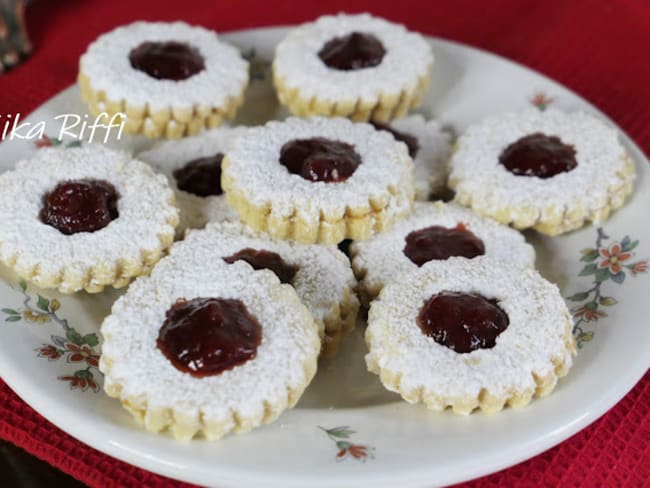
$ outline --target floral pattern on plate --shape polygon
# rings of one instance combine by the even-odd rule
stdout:
[[[99,381],[102,375],[98,368],[100,354],[99,349],[99,337],[95,332],[83,335],[70,325],[67,320],[59,316],[60,302],[56,299],[49,299],[39,294],[35,297],[27,292],[26,282],[20,281],[19,286],[23,296],[22,307],[14,308],[2,308],[1,311],[5,316],[4,322],[20,322],[36,324],[47,324],[54,323],[62,329],[62,335],[55,334],[51,335],[51,343],[44,344],[35,350],[39,358],[44,358],[51,362],[63,359],[79,368],[69,374],[58,375],[57,379],[64,382],[68,382],[71,390],[76,390],[98,392],[100,388]]]

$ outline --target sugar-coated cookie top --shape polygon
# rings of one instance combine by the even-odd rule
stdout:
[[[98,37],[89,47],[80,60],[80,70],[89,80],[93,90],[105,92],[107,99],[113,101],[126,100],[130,106],[143,107],[148,106],[152,112],[172,107],[176,109],[191,108],[197,105],[210,107],[225,105],[229,97],[237,97],[248,82],[248,62],[244,60],[236,48],[219,40],[216,33],[201,27],[191,26],[183,22],[137,22],[115,29]],[[185,43],[196,48],[204,59],[205,69],[187,79],[179,81],[152,78],[146,73],[132,67],[129,58],[130,51],[146,41],[153,42],[175,41]]]
[[[332,16],[323,16],[312,22],[304,24],[291,31],[284,40],[277,45],[274,63],[275,77],[283,79],[288,88],[299,88],[304,99],[313,96],[331,101],[351,99],[360,99],[368,103],[376,103],[382,95],[398,95],[407,87],[414,88],[419,79],[428,75],[434,59],[431,47],[421,35],[407,30],[404,26],[367,14],[350,15],[340,14]],[[373,34],[383,45],[386,52],[380,63],[373,67],[346,71],[329,68],[319,57],[318,53],[325,43],[336,37],[341,37],[354,32]]]

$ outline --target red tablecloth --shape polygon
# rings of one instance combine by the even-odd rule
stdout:
[[[646,152],[650,152],[650,64],[647,57],[650,44],[650,3],[643,0],[582,0],[562,1],[514,0],[425,2],[412,0],[335,1],[326,6],[302,1],[257,2],[249,0],[215,2],[194,0],[190,2],[154,0],[130,1],[68,0],[64,2],[37,0],[29,7],[28,22],[35,49],[33,56],[16,70],[0,78],[0,114],[29,112],[75,80],[78,58],[96,36],[118,25],[137,20],[168,20],[181,19],[221,31],[269,25],[298,23],[327,12],[367,10],[427,34],[448,38],[493,51],[543,72],[583,95],[619,123]],[[602,418],[564,443],[524,463],[468,484],[472,486],[554,485],[573,486],[649,486],[650,472],[650,374],[646,377],[616,406]],[[0,437],[5,438],[92,486],[171,486],[174,482],[125,464],[102,454],[69,437],[32,410],[0,381]]]

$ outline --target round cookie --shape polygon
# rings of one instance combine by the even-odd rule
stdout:
[[[387,389],[397,392],[409,403],[423,402],[429,409],[440,411],[450,406],[456,414],[467,414],[478,408],[486,412],[497,412],[507,405],[517,407],[527,405],[533,396],[545,396],[553,390],[559,377],[566,375],[571,365],[575,347],[571,316],[557,287],[542,278],[537,271],[530,269],[520,270],[492,260],[472,261],[452,257],[447,261],[433,261],[387,285],[370,308],[366,338],[369,351],[365,359],[369,370],[379,375],[382,383]]]
[[[139,159],[150,164],[156,171],[164,174],[175,192],[177,205],[180,211],[180,223],[176,233],[181,237],[187,228],[203,228],[207,222],[239,221],[237,214],[227,203],[221,187],[221,164],[223,157],[237,137],[243,134],[246,129],[242,127],[223,127],[206,131],[197,136],[189,137],[179,141],[164,141],[157,144],[152,148],[137,155]]]
[[[126,113],[124,132],[131,134],[143,134],[149,137],[177,138],[198,133],[204,127],[215,128],[226,118],[232,118],[242,102],[249,77],[247,63],[236,48],[219,40],[215,32],[181,22],[137,22],[115,29],[102,35],[92,43],[80,59],[78,80],[82,97],[94,116],[107,112],[109,118],[120,113]]]
[[[341,341],[355,326],[359,304],[354,292],[356,282],[347,257],[333,245],[306,245],[273,239],[264,234],[259,234],[238,223],[210,223],[205,229],[188,233],[185,240],[186,246],[173,249],[178,260],[183,253],[193,254],[199,251],[212,256],[212,261],[221,259],[227,262],[246,263],[256,269],[267,269],[276,274],[282,282],[293,286],[302,302],[306,305],[319,327],[322,341],[322,354],[327,357],[333,356],[338,348]]]
[[[239,138],[222,163],[222,186],[226,193],[228,202],[236,209],[242,221],[256,230],[265,231],[274,237],[294,240],[304,243],[337,243],[346,238],[365,239],[392,226],[395,221],[410,212],[414,195],[413,164],[405,145],[396,141],[388,132],[375,130],[370,124],[355,123],[343,118],[314,117],[309,119],[290,118],[283,122],[269,122],[265,126],[252,128]]]
[[[402,274],[415,271],[425,262],[432,260],[443,260],[455,256],[462,256],[469,259],[473,262],[485,259],[496,259],[508,266],[518,268],[533,267],[535,258],[534,248],[528,244],[519,232],[477,214],[461,206],[439,202],[415,202],[413,214],[399,222],[391,229],[365,241],[356,241],[351,244],[350,249],[353,268],[359,282],[360,297],[365,305],[375,298],[385,285],[393,281]]]
[[[279,99],[294,115],[303,116],[315,115],[348,117],[356,121],[374,120],[383,122],[405,115],[409,109],[419,105],[429,85],[434,58],[430,45],[421,35],[407,30],[404,26],[367,14],[350,15],[339,14],[335,16],[323,16],[312,22],[304,24],[291,31],[277,46],[273,66],[273,79]]]
[[[137,280],[113,306],[111,313],[102,324],[101,331],[104,338],[100,368],[105,375],[104,388],[109,396],[117,398],[142,426],[153,433],[170,429],[177,440],[188,440],[199,434],[213,441],[231,432],[242,433],[275,420],[282,411],[295,405],[315,373],[320,344],[316,325],[291,286],[281,284],[274,274],[256,272],[243,263],[228,264],[198,250],[192,259],[188,253],[178,262],[173,252],[156,266],[150,276]]]
[[[445,132],[436,120],[426,120],[422,115],[416,114],[399,119],[393,120],[390,124],[372,123],[377,129],[389,131],[397,140],[406,143],[414,163],[415,189],[415,199],[426,201],[433,195],[440,194],[446,187],[448,168],[448,161],[451,154],[451,136]]]
[[[40,149],[32,159],[19,162],[14,170],[0,174],[0,261],[12,269],[21,277],[43,288],[56,288],[65,294],[83,290],[93,293],[102,291],[105,286],[124,287],[134,277],[148,272],[174,240],[174,227],[178,224],[178,211],[174,204],[174,195],[164,176],[155,174],[148,165],[132,158],[125,153],[110,150],[102,146],[89,145],[81,148],[55,149]]]
[[[588,221],[600,222],[606,219],[611,211],[621,207],[632,190],[635,173],[634,163],[618,140],[616,130],[587,113],[565,113],[552,109],[544,110],[530,109],[525,111],[487,118],[482,122],[470,127],[457,143],[457,149],[452,157],[449,186],[456,191],[455,201],[482,214],[520,229],[533,228],[545,234],[556,235],[581,227]]]

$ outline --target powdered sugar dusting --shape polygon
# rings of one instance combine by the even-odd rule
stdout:
[[[572,362],[571,352],[567,349],[565,341],[570,333],[570,315],[557,287],[545,280],[534,269],[518,270],[490,260],[472,261],[452,257],[447,261],[429,263],[384,288],[379,299],[372,304],[366,336],[370,351],[366,358],[367,362],[376,364],[382,369],[401,374],[400,385],[402,390],[413,391],[421,387],[425,395],[431,393],[448,399],[477,398],[483,389],[495,397],[508,398],[512,393],[535,390],[534,374],[542,377],[554,373],[553,361],[560,359],[568,368]],[[487,298],[496,298],[501,309],[507,313],[510,323],[506,330],[499,335],[493,348],[476,350],[466,354],[459,354],[423,334],[416,322],[416,318],[425,300],[444,290],[479,294]]]
[[[177,233],[182,234],[186,228],[202,228],[207,222],[238,221],[238,215],[227,203],[224,195],[202,197],[180,190],[177,185],[173,172],[192,160],[216,155],[218,153],[227,153],[234,140],[245,132],[245,127],[224,127],[206,131],[197,136],[185,138],[179,141],[164,141],[157,144],[152,148],[138,154],[138,158],[148,163],[156,170],[164,174],[167,178],[176,195],[177,203],[180,210],[180,223]]]
[[[416,195],[416,200],[428,200],[430,195],[445,188],[448,170],[448,160],[451,154],[451,138],[449,134],[443,131],[439,123],[434,120],[427,121],[422,115],[416,114],[391,121],[390,126],[401,132],[414,136],[418,140],[419,149],[414,159],[414,168]]]
[[[363,276],[363,285],[366,290],[377,290],[396,279],[400,274],[416,271],[419,267],[404,254],[405,238],[410,232],[435,225],[453,229],[457,224],[462,223],[475,235],[484,242],[485,254],[471,259],[472,263],[485,259],[499,260],[503,266],[518,268],[533,267],[535,258],[535,251],[518,231],[481,216],[469,210],[454,204],[447,204],[440,202],[415,202],[413,214],[397,223],[390,230],[379,234],[368,240],[353,242],[350,248],[353,259],[354,269]]]
[[[305,119],[291,117],[283,122],[270,121],[265,126],[250,128],[246,134],[239,138],[227,156],[230,163],[224,171],[233,181],[233,186],[244,194],[249,201],[257,205],[272,204],[272,213],[289,218],[295,211],[300,212],[306,221],[317,223],[323,213],[343,217],[347,208],[368,208],[370,198],[384,197],[387,201],[387,209],[394,214],[403,214],[410,209],[413,190],[413,164],[403,143],[399,143],[386,131],[377,131],[369,124],[352,122],[347,119],[316,117]],[[323,137],[351,144],[362,158],[362,163],[348,179],[339,183],[312,182],[291,173],[279,162],[280,150],[285,143],[293,139]]]
[[[288,389],[302,389],[309,379],[304,365],[310,364],[313,372],[320,346],[315,325],[290,285],[281,285],[273,273],[257,273],[242,262],[229,265],[197,248],[196,254],[184,253],[179,260],[173,255],[163,259],[154,269],[150,277],[139,278],[114,305],[111,314],[102,325],[101,331],[104,337],[102,367],[106,373],[105,388],[111,389],[120,384],[122,398],[142,398],[149,408],[165,407],[202,418],[205,422],[229,420],[234,412],[239,418],[262,417],[266,402],[276,405],[286,403]],[[156,346],[156,340],[167,310],[180,298],[192,299],[197,297],[206,297],[240,299],[262,326],[262,339],[255,358],[215,376],[195,378],[176,369]]]
[[[191,108],[195,106],[224,106],[229,97],[238,97],[248,82],[248,65],[236,48],[220,41],[216,33],[201,27],[191,26],[183,22],[135,22],[102,35],[93,42],[80,60],[80,71],[89,79],[94,91],[104,91],[107,99],[114,101],[127,100],[132,106],[147,107],[152,111],[169,108]],[[129,52],[144,41],[160,42],[169,41],[185,42],[198,49],[204,59],[205,69],[191,77],[180,81],[156,79],[132,67],[129,60]]]
[[[542,214],[549,207],[572,210],[577,208],[589,213],[604,208],[609,204],[610,190],[623,187],[630,177],[616,174],[625,166],[625,151],[617,137],[617,131],[594,117],[580,112],[567,114],[553,109],[541,110],[531,109],[522,112],[490,117],[479,123],[470,127],[458,141],[458,148],[451,161],[450,181],[458,193],[470,195],[482,212],[493,215],[508,208],[512,209],[535,208]],[[522,137],[537,132],[559,137],[564,143],[575,147],[578,166],[574,169],[546,179],[514,175],[498,162],[500,154],[509,145]]]
[[[56,276],[64,270],[83,276],[89,268],[98,265],[113,265],[119,261],[140,262],[142,251],[151,252],[160,249],[160,235],[173,235],[173,227],[169,224],[177,219],[178,210],[173,205],[173,194],[164,176],[155,174],[148,165],[133,159],[126,153],[108,149],[100,145],[87,145],[81,148],[60,149],[56,148],[40,149],[32,159],[19,162],[14,170],[0,174],[0,259],[6,262],[18,255],[17,267],[27,269],[38,265],[41,274]],[[119,196],[117,203],[119,216],[102,229],[94,232],[83,232],[67,235],[42,222],[39,217],[44,195],[54,189],[60,182],[84,178],[108,181],[114,186]]]
[[[277,45],[274,63],[275,76],[283,79],[288,88],[300,89],[302,96],[308,99],[315,96],[333,102],[360,99],[369,104],[376,104],[384,93],[397,95],[407,87],[414,88],[420,78],[427,76],[433,62],[433,54],[430,46],[421,35],[407,31],[405,27],[367,14],[352,15],[340,14],[335,16],[322,16],[314,22],[304,24],[293,30]],[[336,37],[342,37],[354,31],[373,34],[381,41],[386,52],[380,64],[371,68],[346,71],[331,69],[318,57],[318,53],[326,42]]]

